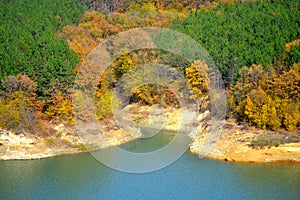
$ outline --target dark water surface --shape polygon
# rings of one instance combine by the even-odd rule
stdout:
[[[100,163],[90,155],[86,154],[58,157],[41,160],[23,161],[0,161],[0,199],[6,200],[23,199],[285,199],[300,199],[300,164],[251,164],[229,163],[205,159],[201,159],[189,153],[185,153],[181,158],[171,165],[159,171],[143,174],[132,174],[116,171],[105,166]],[[136,150],[141,148],[141,141],[137,141],[133,143],[125,145],[125,149]],[[163,140],[158,139],[153,142],[155,146]],[[147,141],[145,145],[151,148],[151,142]]]

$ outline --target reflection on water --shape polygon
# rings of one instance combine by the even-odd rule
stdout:
[[[121,146],[122,149],[132,152],[141,153],[150,152],[161,149],[163,147],[169,144],[174,138],[177,133],[178,132],[168,131],[159,131],[155,130],[156,132],[156,134],[151,137],[143,138],[137,141],[132,142]],[[147,133],[153,131],[153,129],[149,128],[143,128],[141,130],[144,135],[150,135]]]
[[[101,164],[91,156],[87,154],[59,157],[42,160],[26,161],[4,161],[0,162],[0,199],[118,199],[300,199],[300,165],[294,164],[249,164],[227,163],[204,159],[199,159],[193,155],[185,153],[181,158],[171,165],[161,170],[155,172],[143,174],[131,174],[115,171]],[[138,141],[131,144],[127,144],[122,148],[137,151],[137,152],[147,145],[150,149],[161,145],[160,141],[152,140],[152,142],[145,143],[141,146],[142,141]],[[155,136],[161,139],[162,136]]]

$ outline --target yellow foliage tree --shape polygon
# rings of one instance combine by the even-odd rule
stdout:
[[[186,74],[186,78],[191,88],[191,92],[192,94],[191,98],[195,99],[199,98],[202,94],[207,92],[208,90],[210,79],[209,81],[208,72],[208,67],[206,63],[202,61],[198,60],[196,60],[191,66],[185,69]]]
[[[10,94],[8,94],[6,98],[0,98],[0,127],[7,129],[14,129],[12,130],[21,129],[26,129],[34,126],[35,124],[34,120],[33,105],[32,99],[27,95],[26,95],[24,91],[15,91]]]
[[[249,117],[247,118],[251,119],[253,118],[253,114],[254,110],[253,107],[253,103],[250,98],[251,97],[247,97],[246,102],[245,110],[244,113]]]
[[[58,93],[53,94],[51,98],[49,99],[47,103],[48,105],[46,110],[45,113],[49,119],[54,121],[55,122],[64,122],[64,123],[69,125],[73,125],[74,123],[72,108],[72,104],[71,99],[63,95],[61,91],[56,92]]]

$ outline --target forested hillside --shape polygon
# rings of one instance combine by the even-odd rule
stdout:
[[[60,30],[67,25],[77,23],[83,13],[83,9],[80,4],[70,0],[64,1],[42,0],[44,1],[34,0],[31,1],[21,0],[16,1],[12,0],[0,0],[0,59],[0,81],[9,75],[25,74],[38,83],[37,88],[38,95],[43,96],[49,96],[53,87],[61,86],[65,88],[72,86],[73,75],[72,71],[78,60],[77,56],[70,50],[68,44],[63,40],[56,37],[56,32]]]
[[[142,1],[135,2],[122,0],[98,0],[66,0],[62,1],[48,0],[16,1],[0,0],[0,27],[0,90],[0,127],[19,131],[52,133],[45,128],[49,124],[63,123],[67,125],[74,125],[72,107],[72,92],[73,82],[79,67],[91,50],[110,36],[130,29],[144,27],[168,27],[186,34],[198,41],[208,52],[221,72],[226,84],[228,110],[228,116],[263,129],[277,129],[282,128],[292,131],[299,129],[300,121],[299,93],[300,89],[299,63],[300,59],[300,22],[299,1],[258,1],[245,3],[230,1]],[[100,79],[96,94],[96,120],[103,120],[112,116],[111,105],[113,88],[123,75],[140,65],[150,63],[164,63],[181,71],[191,86],[191,98],[200,100],[207,93],[209,82],[207,75],[208,67],[206,63],[198,60],[190,63],[178,56],[156,50],[139,50],[121,56],[113,62]],[[141,105],[151,105],[160,103],[164,106],[178,106],[173,93],[165,87],[158,87],[154,85],[144,85],[132,91],[131,103],[135,102]]]
[[[295,1],[265,1],[242,4],[238,3],[227,6],[220,5],[216,8],[207,12],[203,10],[197,12],[191,15],[181,23],[173,25],[172,28],[188,34],[198,41],[209,53],[220,70],[227,85],[227,101],[229,110],[228,117],[234,117],[241,121],[245,121],[260,128],[277,130],[278,128],[283,127],[291,131],[295,130],[300,122],[300,109],[299,105],[300,89],[299,69],[300,55],[300,29],[299,25],[300,21],[299,2]]]
[[[253,64],[262,64],[265,69],[277,59],[282,59],[285,51],[285,44],[300,38],[300,30],[299,25],[300,21],[299,2],[295,1],[276,1],[272,2],[264,1],[262,2],[241,4],[237,3],[227,6],[220,5],[215,9],[207,11],[202,10],[191,15],[181,23],[173,25],[172,28],[190,35],[202,45],[209,53],[227,81],[233,77],[233,75],[238,73],[238,69],[244,66],[250,66]],[[299,62],[299,60],[292,61],[287,57],[286,62],[288,68],[295,62]],[[299,59],[299,57],[293,57],[293,59]],[[293,48],[291,51],[295,51]]]

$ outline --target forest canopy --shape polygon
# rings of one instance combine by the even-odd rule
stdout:
[[[212,9],[208,11],[200,10],[194,14],[192,14],[182,22],[173,25],[172,28],[187,34],[196,40],[207,50],[222,73],[224,79],[230,82],[234,75],[237,76],[239,68],[246,66],[250,66],[253,64],[262,64],[264,68],[268,68],[268,65],[281,58],[284,54],[285,48],[285,44],[300,38],[300,14],[299,10],[300,4],[296,1],[289,1],[279,0],[277,1],[269,1],[242,3],[237,3],[226,6],[220,4],[216,9]],[[288,68],[295,62],[299,62],[299,60],[287,61]]]
[[[158,1],[154,0],[139,0],[135,2],[124,0],[67,0],[61,1],[51,0],[37,1],[39,0],[26,1],[0,0],[0,9],[0,128],[38,132],[45,122],[74,125],[72,98],[80,93],[74,93],[73,87],[76,74],[89,53],[99,44],[109,37],[124,31],[144,27],[167,27],[189,35],[198,42],[209,54],[220,71],[226,84],[227,102],[229,110],[227,116],[260,128],[276,130],[282,128],[291,131],[299,129],[300,123],[299,90],[300,34],[300,20],[299,3],[295,1],[236,1],[215,1],[205,0],[201,1],[169,0]],[[112,91],[123,75],[143,64],[162,63],[175,68],[183,74],[190,85],[190,99],[203,100],[209,89],[208,64],[203,59],[189,63],[181,57],[157,50],[148,49],[135,51],[121,56],[115,60],[99,80],[95,97],[96,103],[96,114],[85,113],[85,116],[94,116],[98,121],[112,117]],[[145,105],[159,104],[178,107],[178,102],[173,94],[168,88],[155,85],[143,85],[133,90],[130,102]],[[126,49],[126,41],[119,41],[119,45]]]
[[[0,55],[0,81],[9,75],[26,74],[32,79],[38,83],[38,87],[37,91],[40,96],[49,96],[53,87],[62,87],[66,88],[72,86],[73,76],[72,71],[79,60],[76,54],[71,51],[66,41],[56,37],[56,32],[62,29],[65,25],[77,23],[83,13],[83,9],[81,5],[71,0],[61,1],[45,0],[41,1],[37,0],[20,0],[16,1],[12,0],[0,0]]]

